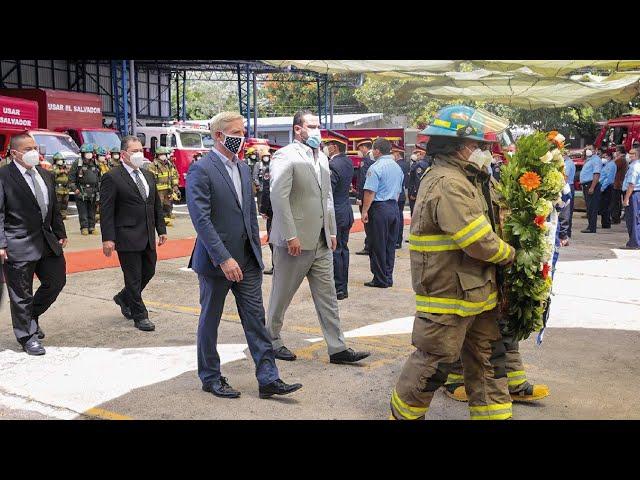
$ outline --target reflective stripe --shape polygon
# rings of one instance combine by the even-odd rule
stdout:
[[[512,416],[512,403],[508,403],[504,404],[497,404],[482,406],[470,406],[470,416],[472,420],[498,420],[507,419]]]
[[[484,215],[482,215],[476,219],[463,228],[457,232],[452,236],[453,240],[457,241],[459,240],[477,227],[487,223]]]
[[[462,249],[475,242],[483,236],[492,231],[490,225],[487,221],[485,216],[482,215],[451,237],[458,243]]]
[[[464,383],[464,379],[463,375],[449,373],[445,385],[454,384],[462,384]]]
[[[508,244],[500,239],[500,245],[498,250],[495,255],[494,255],[486,261],[493,263],[499,263],[505,260],[509,255],[510,250]]]
[[[395,388],[392,393],[391,404],[392,408],[396,410],[398,414],[407,419],[414,420],[419,418],[425,415],[428,410],[428,407],[413,407],[407,404],[401,400],[397,394]]]
[[[446,128],[451,128],[451,122],[439,119],[434,119],[432,123],[432,125],[439,126]]]
[[[461,250],[457,243],[453,241],[451,235],[414,235],[412,234],[409,236],[410,250],[417,251],[436,251],[457,250]]]
[[[516,371],[512,372],[508,372],[507,374],[508,380],[508,386],[517,386],[522,384],[526,382],[527,381],[526,377],[526,373],[523,371]]]
[[[493,292],[488,296],[487,300],[480,302],[472,302],[458,299],[439,297],[429,297],[416,295],[416,309],[420,312],[430,313],[453,314],[465,317],[479,314],[492,309],[496,307],[497,303],[497,292]]]

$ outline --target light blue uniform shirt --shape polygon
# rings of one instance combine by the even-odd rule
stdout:
[[[368,169],[364,189],[375,192],[374,201],[378,201],[397,200],[402,189],[404,174],[401,168],[391,155],[384,155],[376,160],[372,166]]]
[[[634,191],[640,191],[640,160],[635,160],[631,162],[627,170],[622,186],[623,194],[627,189],[630,184],[634,184]]]
[[[595,173],[600,174],[602,169],[602,162],[601,158],[597,154],[593,154],[585,163],[580,173],[579,179],[581,184],[584,184],[592,181]]]
[[[612,185],[617,171],[617,166],[613,160],[609,160],[603,167],[600,179],[601,190],[604,190],[611,185]]]
[[[574,184],[575,177],[576,171],[576,167],[574,162],[571,158],[567,157],[564,159],[565,169],[565,173],[567,176],[567,182],[571,186],[575,185]]]

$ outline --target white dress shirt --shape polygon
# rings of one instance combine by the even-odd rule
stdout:
[[[149,186],[145,177],[143,174],[142,170],[138,170],[139,174],[139,176],[145,188],[147,199],[149,196]],[[136,176],[133,172],[135,170],[124,162],[122,162],[122,164],[125,168],[131,177],[133,181],[137,184],[136,181]]]
[[[234,155],[232,160],[230,160],[215,148],[212,148],[221,158],[231,178],[234,186],[241,209],[243,205],[242,190],[241,178],[239,173],[238,162],[239,161],[238,157]]]
[[[45,203],[48,209],[49,205],[49,197],[48,190],[46,184],[41,176],[35,167],[32,168],[35,172],[35,178],[38,183],[43,194]],[[36,196],[33,181],[31,175],[26,173],[27,169],[20,164],[16,160],[15,164],[26,181],[34,196]]]

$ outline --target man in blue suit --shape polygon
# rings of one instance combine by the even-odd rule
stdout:
[[[402,187],[398,200],[399,214],[399,221],[398,236],[395,247],[397,249],[401,249],[402,247],[404,228],[404,210],[406,201],[405,190],[407,186],[407,181],[409,173],[409,165],[404,157],[405,151],[396,144],[392,144],[391,152],[396,162],[401,168],[404,175]]]
[[[232,112],[222,112],[211,120],[210,128],[215,144],[211,151],[189,169],[186,180],[187,202],[191,219],[198,236],[189,265],[199,276],[201,311],[197,336],[198,374],[203,384],[203,390],[224,398],[237,398],[241,393],[232,388],[220,371],[220,359],[216,348],[218,328],[227,295],[230,289],[235,297],[239,315],[256,369],[260,398],[289,394],[301,388],[301,384],[288,385],[280,379],[270,338],[265,326],[265,314],[262,298],[262,275],[263,266],[255,200],[252,193],[252,178],[249,166],[238,159],[237,154],[242,148],[245,133],[244,118],[239,114]]]
[[[345,154],[349,140],[347,137],[336,132],[328,131],[325,141],[324,152],[330,160],[329,167],[331,174],[331,181],[337,230],[337,245],[333,255],[334,277],[338,301],[348,298],[348,286],[349,252],[348,243],[350,230],[354,222],[354,217],[349,196],[350,188],[354,174],[353,161]]]

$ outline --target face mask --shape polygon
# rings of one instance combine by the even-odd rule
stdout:
[[[491,162],[493,158],[490,151],[486,150],[482,150],[479,148],[474,149],[471,154],[468,158],[467,161],[476,165],[479,169],[485,168],[491,165]],[[466,146],[468,150],[472,150]]]
[[[308,132],[308,136],[305,142],[309,147],[313,148],[317,148],[320,146],[321,142],[321,134],[319,129],[308,129],[307,132]]]
[[[417,161],[418,158],[416,154],[412,154],[410,157],[411,161],[415,161],[413,162]]]
[[[159,160],[165,161],[167,159],[166,155],[160,155],[158,156]]]
[[[373,150],[371,150],[368,155],[370,159],[375,161],[376,160],[373,154]]]
[[[269,163],[270,161],[270,157],[268,156],[266,156],[262,158],[263,163]]]
[[[328,158],[329,156],[329,150],[327,146],[326,146],[324,147],[323,148],[323,152]]]
[[[232,153],[237,154],[241,149],[244,143],[244,137],[234,136],[227,135],[223,133],[225,135],[225,139],[223,143],[224,147]]]
[[[145,162],[145,158],[142,152],[134,152],[136,153],[132,153],[129,157],[130,162],[135,169],[140,169],[144,163]]]
[[[30,150],[22,155],[22,161],[27,165],[34,167],[38,165],[39,165],[39,152],[36,150]]]
[[[99,162],[104,162],[106,159],[107,158],[103,156],[99,156],[98,159]]]
[[[115,154],[113,155],[112,155],[111,159],[116,161],[119,160],[120,156],[119,154]]]
[[[57,165],[63,165],[64,161],[63,163],[63,160],[59,160],[55,163],[57,163]]]
[[[592,151],[593,150],[587,149],[585,153],[586,157],[591,157],[593,153]]]
[[[631,157],[629,153],[628,152],[625,156],[626,162],[629,163],[631,162]]]
[[[93,154],[91,153],[86,153],[83,155],[85,159],[89,160],[93,158]]]
[[[362,152],[363,151],[358,150],[357,156],[360,158],[363,158],[364,156]]]

